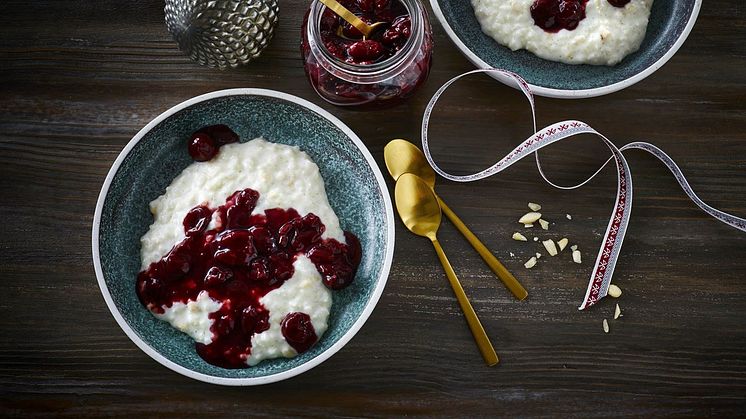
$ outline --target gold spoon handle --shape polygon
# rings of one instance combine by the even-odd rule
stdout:
[[[367,37],[370,36],[370,33],[372,30],[370,26],[338,2],[335,0],[318,0],[323,4],[345,20],[353,26],[364,35]]]
[[[526,290],[518,281],[486,247],[470,230],[454,212],[446,205],[444,201],[437,197],[438,201],[443,212],[478,253],[490,268],[518,300],[522,300],[526,298],[528,294]]]
[[[498,357],[476,313],[470,303],[457,277],[440,244],[436,238],[432,237],[431,239],[441,263],[445,271],[451,286],[455,294],[479,349],[486,363],[490,366],[496,365],[499,361]]]

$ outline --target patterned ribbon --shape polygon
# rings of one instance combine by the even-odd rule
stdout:
[[[567,190],[581,187],[595,177],[610,161],[614,161],[617,171],[617,193],[613,211],[591,274],[585,297],[578,309],[582,310],[595,304],[606,295],[621,248],[631,214],[632,194],[632,177],[626,160],[621,151],[632,149],[645,150],[662,161],[673,174],[681,187],[690,199],[706,213],[728,225],[746,232],[746,219],[734,216],[712,207],[701,200],[692,189],[674,160],[656,146],[645,142],[632,142],[620,148],[616,147],[611,141],[584,122],[573,120],[562,121],[537,130],[533,95],[527,83],[517,74],[501,69],[477,69],[457,76],[448,81],[433,95],[424,112],[421,131],[423,150],[428,162],[437,173],[447,179],[459,182],[471,182],[497,174],[534,152],[539,173],[545,181],[554,187]],[[447,173],[436,164],[430,152],[428,140],[428,131],[431,114],[436,103],[445,90],[456,81],[468,75],[485,72],[494,74],[503,81],[518,88],[528,99],[531,109],[534,133],[499,161],[490,167],[475,174],[460,176]],[[583,133],[594,134],[608,147],[612,155],[597,171],[584,181],[576,185],[568,186],[557,185],[548,179],[541,166],[538,150],[558,141]]]

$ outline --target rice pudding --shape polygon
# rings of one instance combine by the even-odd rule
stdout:
[[[615,65],[628,55],[638,50],[644,38],[653,0],[470,0],[483,32],[511,50],[525,49],[544,59],[572,64]]]
[[[327,329],[333,290],[346,287],[353,279],[360,261],[360,246],[356,236],[340,229],[339,220],[329,204],[318,167],[307,155],[296,147],[272,143],[260,138],[240,144],[236,135],[216,140],[214,125],[194,134],[190,142],[190,153],[196,161],[182,171],[150,206],[155,221],[141,239],[141,270],[135,286],[139,299],[153,314],[195,339],[198,354],[208,362],[226,368],[246,368],[266,359],[295,356],[309,349]],[[208,148],[201,142],[208,137]]]

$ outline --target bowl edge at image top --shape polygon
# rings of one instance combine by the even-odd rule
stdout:
[[[596,97],[616,92],[639,82],[652,74],[669,61],[687,39],[697,20],[701,6],[703,0],[694,0],[692,10],[688,17],[686,25],[675,41],[662,56],[650,65],[623,80],[599,87],[584,89],[561,89],[541,86],[528,82],[532,93],[539,96],[564,99],[576,99]],[[464,43],[455,32],[446,18],[438,0],[429,0],[435,15],[451,41],[468,60],[478,68],[487,69],[493,67],[482,59],[468,47]],[[512,80],[498,74],[488,74],[494,79],[509,86],[516,88]],[[471,0],[458,0],[462,2]]]
[[[144,352],[159,363],[180,374],[207,383],[231,386],[246,386],[266,384],[290,378],[312,369],[328,359],[351,340],[362,327],[379,301],[387,282],[393,257],[395,235],[394,228],[393,207],[383,175],[368,149],[356,134],[340,120],[320,107],[306,100],[293,95],[268,89],[252,88],[237,88],[216,91],[200,95],[177,104],[159,115],[147,124],[129,141],[118,155],[108,172],[97,199],[92,228],[92,257],[97,281],[102,295],[110,312],[126,335]],[[218,98],[241,96],[259,96],[283,100],[300,106],[322,117],[339,129],[355,146],[369,165],[377,186],[380,189],[385,210],[383,216],[386,221],[386,244],[380,272],[375,281],[375,287],[359,316],[337,341],[321,353],[302,364],[280,372],[264,376],[235,378],[221,377],[198,372],[173,362],[144,341],[121,314],[109,291],[103,271],[100,254],[100,225],[105,201],[111,184],[123,162],[135,146],[156,126],[178,112],[199,103]]]

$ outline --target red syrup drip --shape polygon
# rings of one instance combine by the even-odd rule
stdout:
[[[580,21],[585,18],[585,8],[588,0],[535,0],[531,6],[530,11],[535,24],[547,32],[554,33],[558,32],[563,29],[570,30],[576,29]]]
[[[252,214],[260,195],[253,189],[244,189],[229,196],[224,204],[215,209],[202,205],[189,210],[183,221],[186,238],[178,243],[163,257],[138,274],[136,292],[142,304],[155,313],[164,313],[163,306],[170,307],[176,302],[187,303],[206,290],[211,298],[223,302],[221,308],[208,316],[214,321],[211,329],[213,342],[208,345],[196,343],[197,353],[209,363],[226,368],[247,368],[246,360],[251,353],[251,336],[269,329],[269,313],[259,300],[269,292],[279,287],[294,274],[293,263],[298,255],[306,255],[315,265],[327,287],[336,290],[348,286],[353,280],[361,259],[361,246],[355,235],[345,231],[346,244],[331,239],[321,239],[325,226],[317,216],[311,213],[302,216],[294,209],[271,208],[262,213]],[[318,340],[309,317],[303,313],[290,313],[283,321],[282,331],[288,343],[300,353],[305,351]],[[216,228],[207,230],[213,214],[216,218]]]

